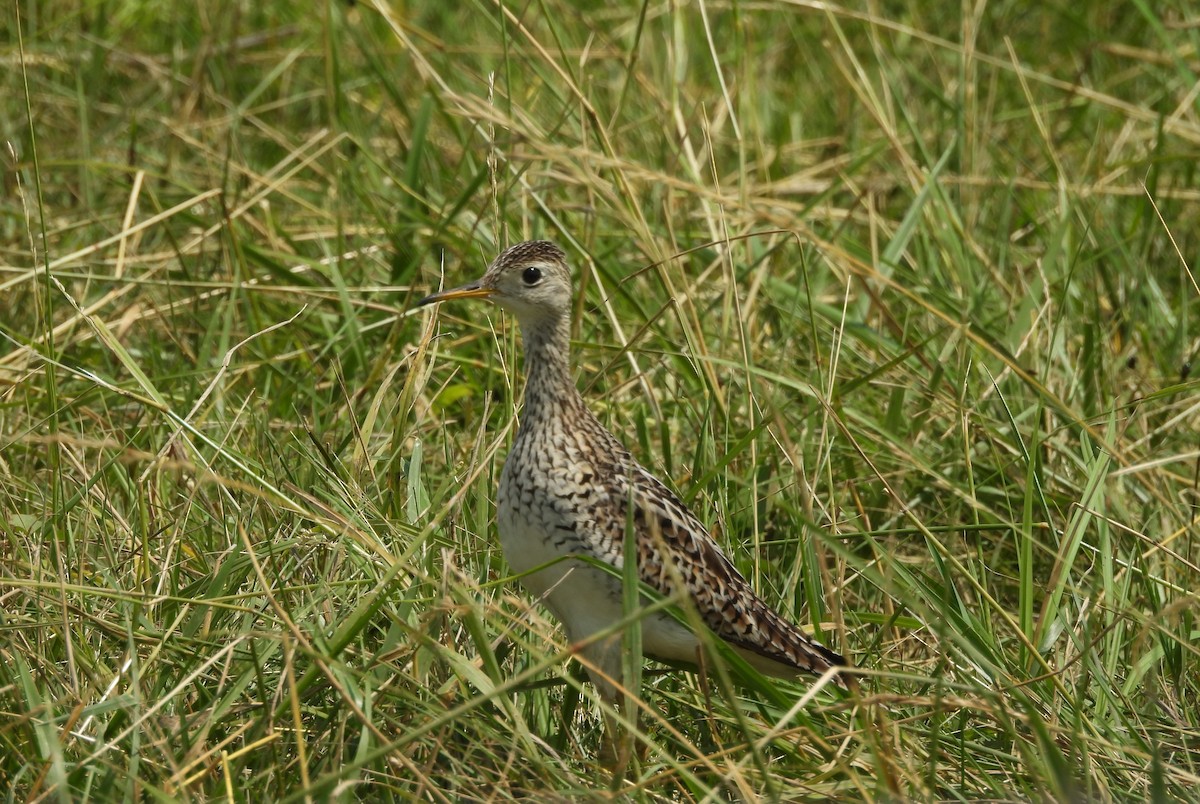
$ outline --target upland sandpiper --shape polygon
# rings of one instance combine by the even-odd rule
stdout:
[[[724,555],[701,523],[675,494],[637,462],[589,410],[571,378],[569,359],[571,279],[564,252],[550,241],[520,242],[501,253],[479,280],[423,298],[420,305],[456,299],[487,298],[518,319],[525,351],[526,387],[517,435],[504,465],[497,498],[497,523],[502,550],[513,572],[524,574],[521,582],[557,616],[584,659],[591,678],[605,699],[616,701],[621,678],[622,634],[592,639],[626,616],[622,582],[627,527],[635,529],[637,574],[640,581],[668,598],[681,589],[704,624],[761,672],[785,678],[847,666],[845,658],[806,635],[765,603]],[[656,611],[640,622],[643,655],[671,663],[701,664],[702,639],[669,612]],[[609,564],[619,570],[612,574],[590,562]]]

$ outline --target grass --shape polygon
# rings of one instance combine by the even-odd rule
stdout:
[[[333,796],[437,801],[617,797],[646,800],[973,799],[1171,800],[1193,798],[1200,776],[1197,627],[1200,393],[1191,367],[1196,357],[1200,32],[1188,3],[987,4],[901,9],[896,4],[712,3],[203,3],[168,9],[134,0],[21,2],[4,13],[0,135],[6,143],[0,267],[0,778],[13,799],[321,799]],[[739,685],[646,667],[636,765],[611,786],[600,759],[601,711],[555,624],[511,579],[493,538],[494,492],[519,405],[521,353],[512,322],[486,306],[410,309],[430,287],[475,277],[500,247],[527,237],[551,237],[567,249],[577,275],[576,374],[599,416],[694,506],[763,595],[863,667],[862,697],[807,693],[807,684],[742,677]]]

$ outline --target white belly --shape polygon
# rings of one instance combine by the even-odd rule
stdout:
[[[545,528],[533,528],[519,515],[502,504],[498,513],[498,527],[501,546],[510,568],[517,574],[530,573],[521,577],[521,583],[553,612],[563,624],[572,643],[582,642],[611,627],[626,616],[621,579],[581,560],[562,557],[582,552],[569,545],[555,544]],[[699,642],[693,633],[667,613],[657,612],[642,618],[642,653],[647,656],[672,661],[696,663]],[[618,630],[611,638],[598,641],[594,649],[584,652],[609,673],[619,672],[621,634]]]

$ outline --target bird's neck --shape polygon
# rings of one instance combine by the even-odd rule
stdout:
[[[569,359],[569,317],[562,317],[522,323],[522,336],[525,355],[526,381],[523,426],[543,417],[556,415],[565,406],[582,406],[582,401],[571,375]]]

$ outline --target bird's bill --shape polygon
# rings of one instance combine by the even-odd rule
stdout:
[[[416,306],[422,306],[452,300],[472,298],[487,298],[495,293],[494,288],[483,286],[481,279],[476,281],[429,295],[418,301]]]

